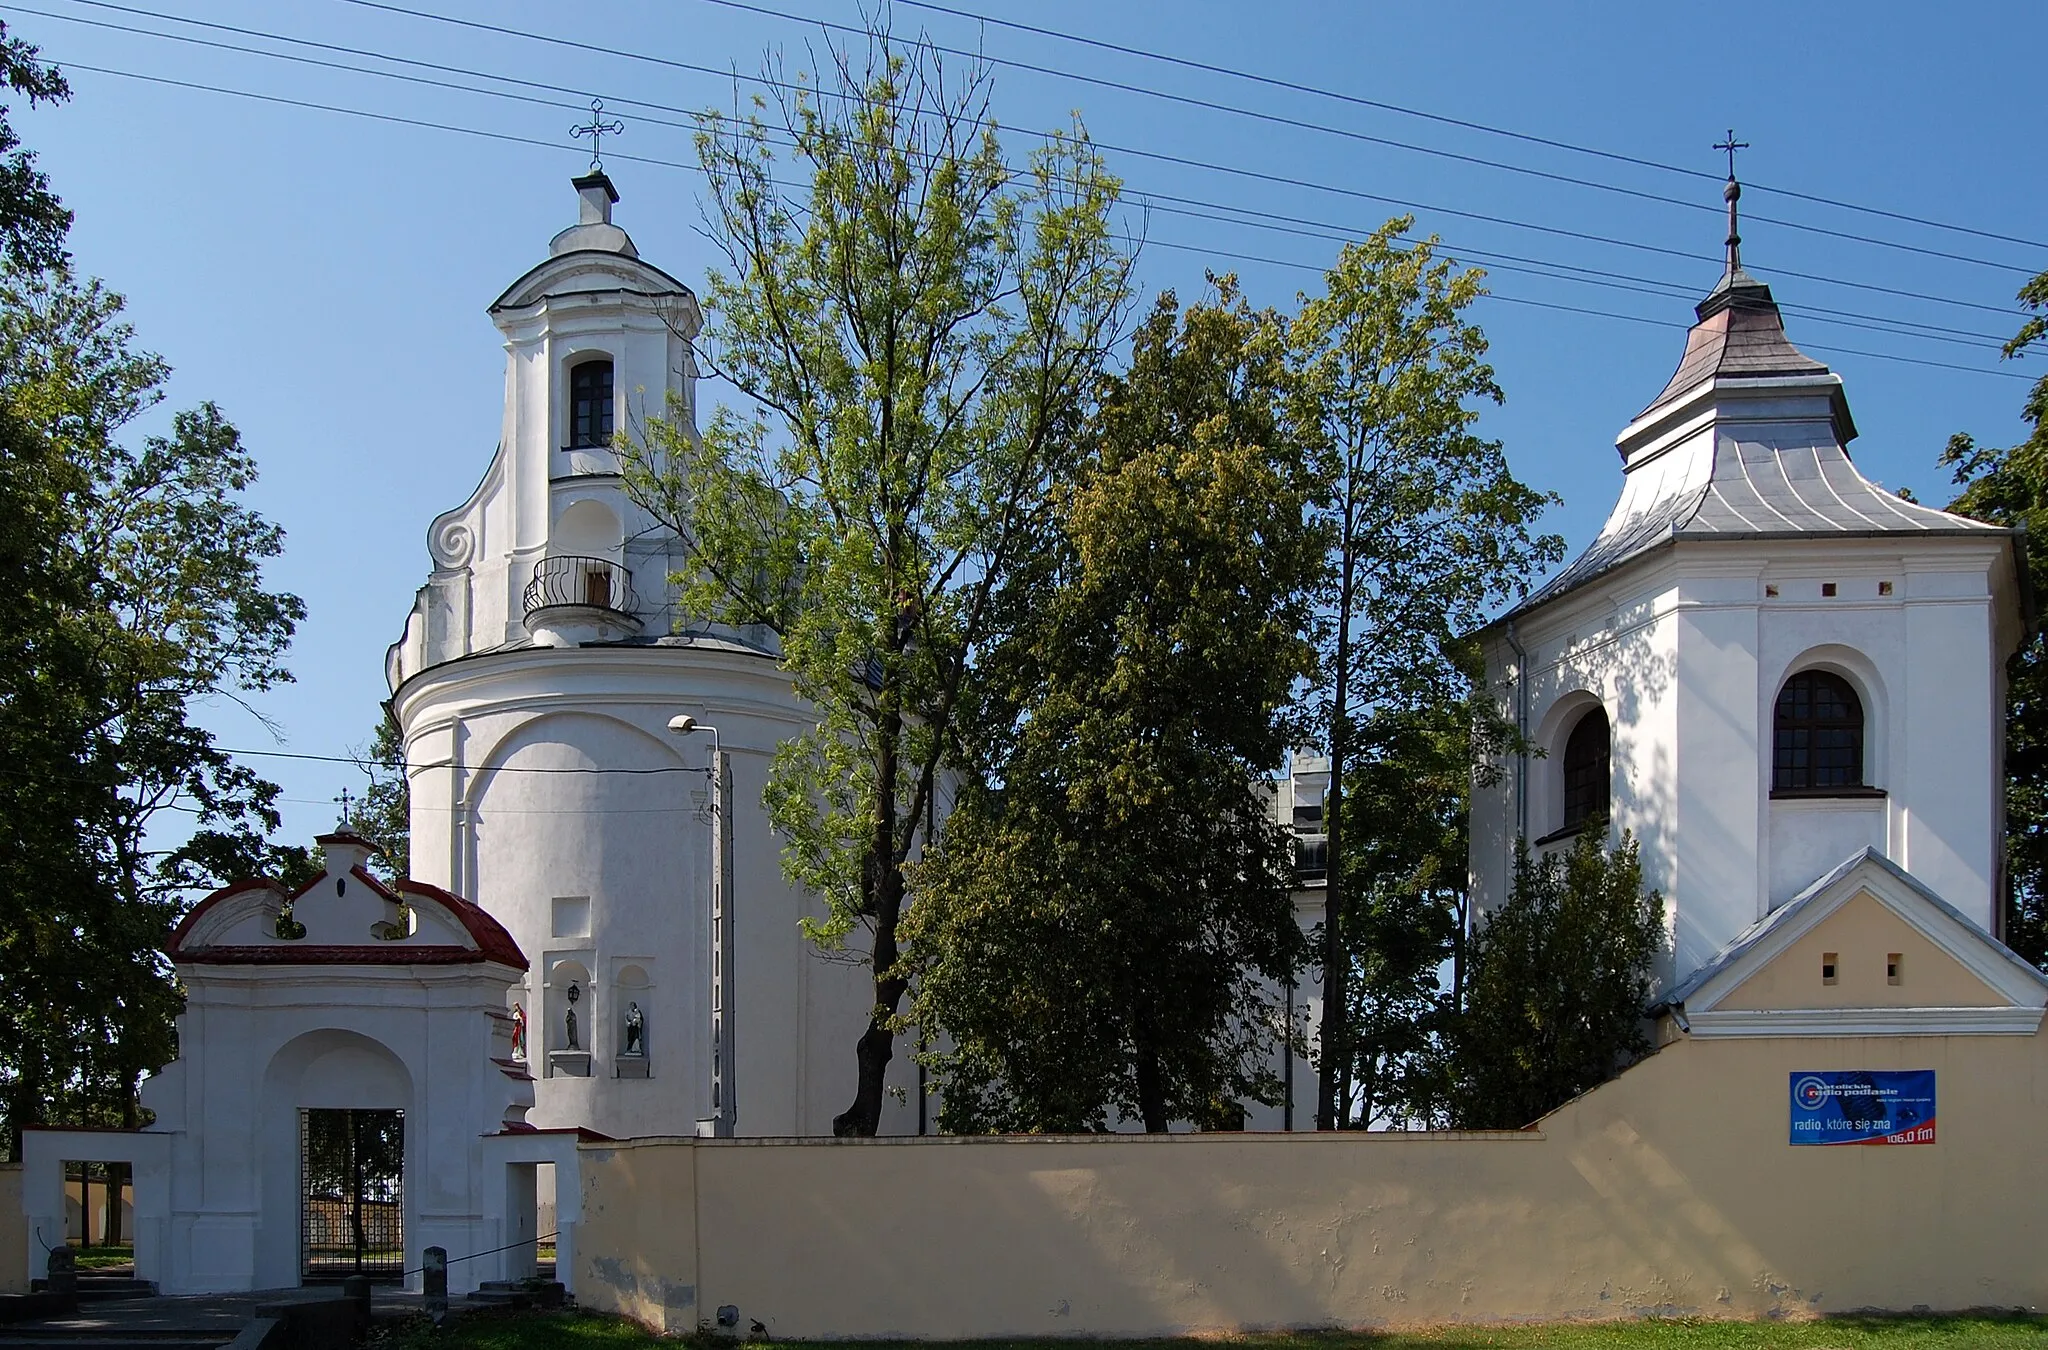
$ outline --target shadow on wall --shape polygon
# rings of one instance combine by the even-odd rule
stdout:
[[[1548,840],[1542,854],[1569,849],[1576,837],[1560,831],[1566,819],[1565,752],[1570,735],[1595,708],[1605,713],[1610,729],[1610,777],[1608,789],[1610,841],[1629,829],[1639,844],[1645,885],[1666,897],[1665,945],[1652,974],[1660,988],[1674,982],[1680,957],[1689,952],[1686,912],[1672,903],[1675,894],[1673,823],[1678,817],[1673,736],[1678,688],[1673,621],[1669,615],[1640,621],[1604,613],[1585,620],[1588,626],[1614,624],[1618,632],[1599,631],[1583,639],[1574,633],[1563,640],[1552,663],[1532,668],[1531,739],[1541,752],[1528,765],[1528,833],[1531,841]],[[1502,876],[1511,878],[1514,841],[1511,833],[1499,842],[1511,859]]]

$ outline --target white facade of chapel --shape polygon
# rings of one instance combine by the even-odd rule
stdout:
[[[1610,720],[1611,766],[1605,828],[1639,840],[1645,881],[1665,898],[1670,947],[1659,981],[1667,986],[1703,966],[1733,939],[1849,857],[1874,848],[1989,933],[1997,934],[2002,890],[2004,660],[2023,640],[2023,582],[2009,531],[1907,502],[1862,478],[1846,450],[1856,433],[1840,377],[1790,345],[1768,288],[1747,275],[1732,248],[1728,273],[1704,303],[1673,381],[1617,438],[1624,476],[1620,498],[1597,539],[1550,583],[1483,633],[1488,687],[1537,752],[1504,760],[1498,783],[1473,795],[1471,865],[1474,908],[1483,915],[1509,895],[1517,838],[1547,850],[1566,846],[1565,749],[1574,727],[1596,707]],[[1841,677],[1860,700],[1863,717],[1862,789],[1796,794],[1774,789],[1774,716],[1785,682],[1806,670]]]

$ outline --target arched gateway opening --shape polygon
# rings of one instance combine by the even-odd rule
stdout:
[[[325,1283],[357,1275],[394,1283],[404,1278],[412,1223],[407,1211],[407,1111],[413,1104],[414,1080],[402,1057],[379,1038],[339,1026],[303,1032],[276,1050],[264,1075],[263,1118],[267,1172],[265,1229],[285,1239],[278,1248],[296,1248],[295,1273],[297,1283]]]
[[[404,1178],[404,1111],[348,1108],[307,1108],[301,1110],[301,1278],[304,1283],[317,1283],[359,1275],[392,1282],[403,1278],[405,1267]]]

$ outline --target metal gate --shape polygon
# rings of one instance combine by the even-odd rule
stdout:
[[[301,1111],[302,1198],[301,1223],[301,1273],[303,1282],[335,1280],[359,1274],[376,1279],[399,1280],[405,1271],[403,1200],[404,1121],[400,1110],[306,1109]]]

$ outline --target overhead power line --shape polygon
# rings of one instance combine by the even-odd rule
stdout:
[[[334,104],[294,98],[69,61],[61,63],[68,69],[311,110],[558,151],[565,149],[559,142]],[[2015,372],[1947,363],[1902,355],[1807,344],[1814,350],[1835,352],[1897,362],[2015,379],[2026,378]],[[1558,304],[1489,291],[1489,299],[1640,323],[1682,328],[1686,325],[1632,315]],[[1320,272],[1326,270],[1319,265],[1264,257],[1150,239],[1148,244],[1180,251],[1202,252],[1214,257]],[[616,160],[701,173],[700,164],[613,151]]]
[[[598,91],[549,83],[376,51],[153,11],[108,0],[70,0],[76,4],[200,28],[455,75],[588,98]],[[500,98],[516,98],[500,90],[485,89],[251,47],[62,14],[20,5],[0,5],[2,9],[89,26],[180,42]],[[1269,177],[1271,181],[1357,196],[1406,210],[1458,215],[1506,227],[1560,235],[1578,240],[1696,261],[1721,261],[1688,251],[1552,227],[1513,218],[1486,215],[1339,188],[1305,180]],[[398,12],[539,42],[791,91],[807,87],[765,76],[740,76],[736,72],[642,53],[621,50],[383,5]],[[2011,316],[2021,313],[2011,308],[1776,267],[1777,275],[1915,300]],[[1955,334],[1960,331],[1893,318],[1807,305],[1796,307],[1796,312],[1899,324],[1903,327]],[[1101,149],[1219,172],[1241,172],[1228,166],[1136,148],[1097,143]],[[1127,194],[1136,198],[1198,206],[1258,216],[1270,215],[1232,205],[1133,189]],[[609,93],[603,95],[617,104],[697,118],[701,111]],[[1619,277],[1623,275],[1563,264],[1520,259],[1512,255],[1446,246],[1450,250],[1474,258],[1497,258]],[[1345,226],[1275,214],[1272,219],[1341,232],[1348,237],[1363,237]],[[695,131],[697,122],[672,122],[656,117],[642,117],[645,122]],[[1990,342],[2003,342],[2001,337],[1978,334],[1961,335]],[[1690,292],[1686,283],[1656,282],[1683,292]],[[368,4],[372,0],[349,0]]]
[[[1581,186],[1604,189],[1700,209],[1715,208],[1607,184],[1368,135],[1135,84],[927,41],[934,51],[994,65],[1264,121],[1284,124],[1309,131],[1353,137],[1430,155],[1454,159]],[[2039,269],[1778,218],[1752,215],[1751,220],[1844,240],[2029,276]],[[745,0],[703,0],[709,4],[855,36],[866,36],[868,29],[793,13]],[[378,0],[343,0],[364,7],[467,24],[472,21],[450,19]]]
[[[582,106],[521,94],[185,34],[162,32],[117,22],[54,13],[26,6],[0,4],[0,9],[102,29],[454,91],[579,112]],[[1152,210],[1272,232],[1344,242],[1363,237],[1371,230],[1170,194],[1132,190],[1129,196]],[[1580,284],[1688,299],[1695,288],[1688,283],[1644,277],[1488,250],[1467,249],[1446,241],[1444,251],[1506,272],[1517,272]],[[1966,346],[2003,347],[2004,336],[1821,306],[1787,304],[1786,312],[1844,326]],[[185,20],[201,27],[427,69],[588,99],[593,91],[332,44],[197,20]],[[698,127],[692,110],[612,95],[615,103],[679,114],[694,120],[678,121],[642,115],[640,121],[691,132]],[[156,19],[176,18],[100,0],[78,0]],[[794,145],[786,138],[770,137],[780,146]],[[2004,315],[2017,312],[1986,307]]]
[[[1186,105],[1204,107],[1245,116],[1281,121],[1315,132],[1331,131],[1329,128],[1123,82],[933,43],[929,44],[934,51],[1004,67],[1162,99]],[[341,0],[360,7],[501,35],[684,69],[694,69],[690,65],[667,58],[542,34],[531,33],[507,26],[434,13],[380,0]],[[1758,215],[1751,219],[1787,228],[2029,276],[2035,274],[2034,268],[1991,260]],[[865,37],[867,29],[822,19],[815,19],[743,0],[704,0],[708,3],[791,22],[817,26],[829,31]],[[1601,184],[1493,162],[1401,142],[1382,142],[1423,153],[1486,163],[1494,167],[1596,187]],[[1151,155],[1147,156],[1219,171],[1244,174],[1257,178],[1268,177],[1251,171],[1211,163]],[[1103,148],[1137,155],[1149,152],[1097,142]],[[1324,184],[1303,184],[1298,180],[1272,180],[1289,181],[1327,191],[1347,191]],[[77,0],[81,3],[101,3],[101,0]]]
[[[1720,174],[1483,123],[1228,66],[1206,62],[989,15],[928,0],[894,0],[906,7],[942,13],[976,22],[1196,71],[1447,125],[1525,143],[1654,170],[1719,182]],[[1750,181],[1746,187],[1820,205],[2031,248],[2048,248],[2048,243],[1799,191],[1767,183]]]
[[[1897,354],[1802,342],[1802,350],[1860,357],[1949,370],[2023,380],[2034,378],[2017,372],[1965,365]],[[1505,295],[1489,290],[1483,298],[1502,302],[1660,327],[1678,331],[1687,331],[1690,326],[1681,322],[1570,305],[1526,297]],[[1148,238],[1146,246],[1320,273],[1326,270],[1320,265],[1293,260],[1237,253]]]
[[[707,773],[706,767],[679,765],[648,768],[519,766],[507,765],[471,765],[448,761],[417,763],[398,763],[369,756],[333,755],[275,750],[230,749],[222,747],[220,752],[232,756],[270,758],[350,765],[366,771],[372,767],[409,773],[448,769],[463,772],[519,773],[543,775],[586,775],[609,774],[625,776],[639,776],[678,773]]]

